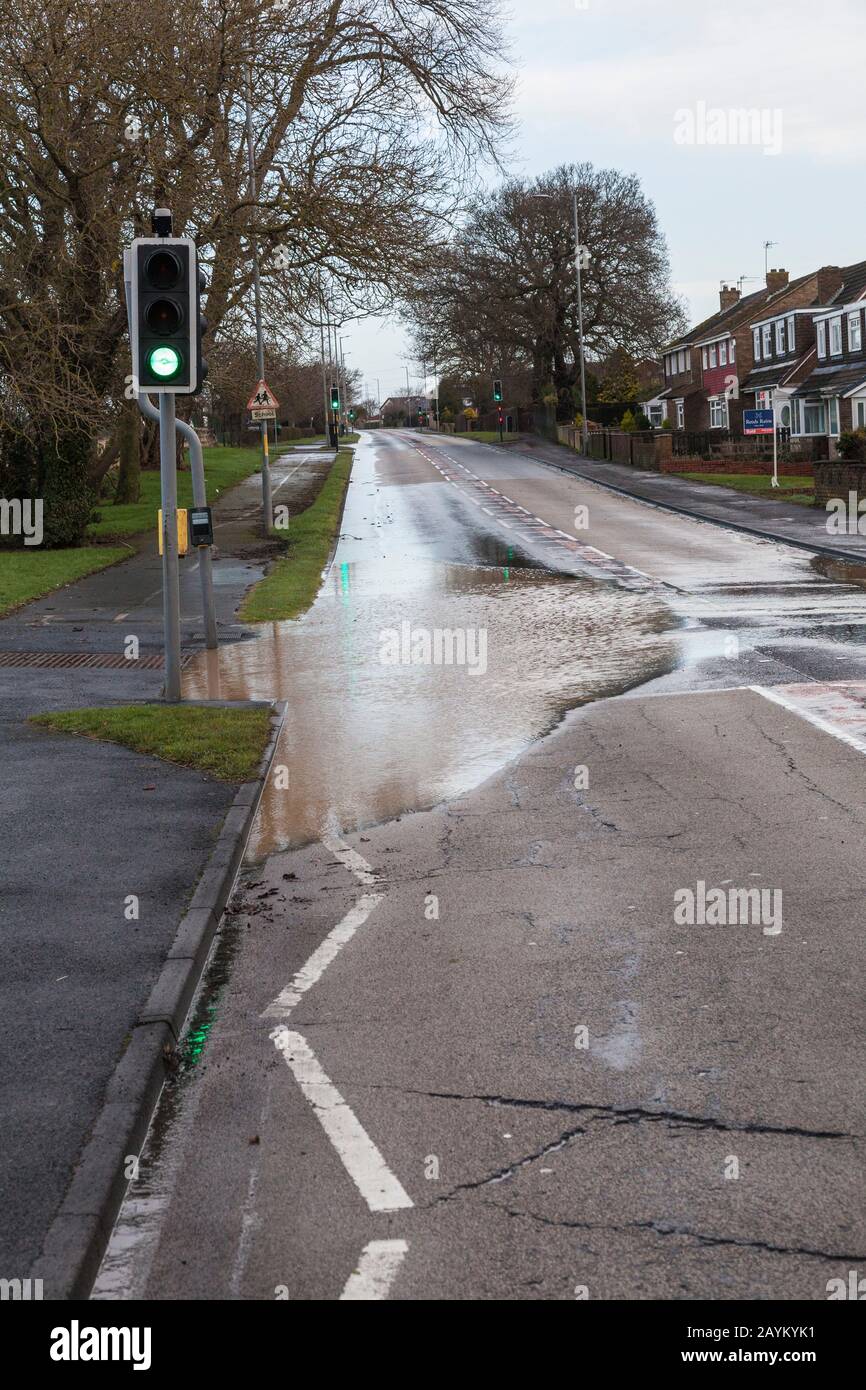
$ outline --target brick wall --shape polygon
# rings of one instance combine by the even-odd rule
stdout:
[[[850,490],[856,492],[858,502],[866,497],[866,464],[842,460],[835,460],[827,462],[816,462],[814,466],[816,505],[824,506],[829,499],[840,498],[847,502]]]
[[[772,461],[756,459],[728,458],[706,459],[699,457],[678,457],[662,462],[661,472],[692,472],[724,474],[773,474]],[[778,469],[779,475],[810,478],[814,475],[812,462],[780,460]]]

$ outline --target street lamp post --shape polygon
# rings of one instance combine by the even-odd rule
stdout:
[[[253,233],[252,243],[253,275],[258,375],[260,380],[264,382],[265,372],[259,259],[257,238]],[[262,455],[262,486],[263,528],[266,536],[270,533],[273,522],[272,495],[269,461],[267,420],[262,420],[260,424]],[[252,116],[252,82],[251,63],[246,66],[246,133],[249,192],[254,211],[257,197]]]
[[[584,344],[583,327],[581,270],[588,253],[580,246],[577,195],[574,191],[573,198],[574,232],[575,242],[575,262],[577,281],[577,294],[580,370],[582,423],[581,430],[583,455],[588,453],[588,430],[587,419]]]

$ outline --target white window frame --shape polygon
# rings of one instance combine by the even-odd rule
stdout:
[[[723,394],[709,398],[709,429],[728,429],[727,397]]]
[[[772,409],[772,392],[768,389],[756,391],[755,409]]]
[[[777,355],[784,355],[785,351],[785,324],[784,320],[778,320],[775,325],[775,349]]]
[[[727,366],[727,343],[723,341],[718,344],[718,356],[719,366]]]
[[[757,361],[761,360],[761,342],[760,331],[758,327],[753,328],[753,352],[754,360]]]
[[[734,364],[736,355],[735,351],[736,347],[736,340],[732,338],[729,344],[729,363]]]
[[[852,399],[852,421],[855,429],[866,429],[866,397]]]
[[[851,352],[862,350],[862,326],[861,311],[859,309],[848,312],[848,347]]]
[[[837,397],[830,397],[826,403],[826,412],[825,417],[827,433],[832,436],[838,436],[840,432],[839,419],[840,421],[839,400]]]
[[[794,350],[796,341],[795,324],[795,315],[789,315],[786,321],[787,329],[787,347],[789,352]]]
[[[817,355],[820,360],[826,358],[826,322],[823,319],[816,324],[816,343]]]
[[[684,400],[675,400],[676,414],[676,428],[680,430],[684,429]]]
[[[685,349],[682,349],[679,355],[680,358],[679,369],[681,373],[685,373],[688,368],[687,353]]]
[[[842,356],[842,315],[830,319],[829,347],[830,357]]]
[[[762,326],[761,335],[762,333],[762,356],[766,359],[772,355],[772,325],[768,323]]]
[[[717,367],[717,347],[715,343],[709,345],[709,364],[711,369]]]
[[[706,370],[708,366],[708,350],[705,345],[702,349],[702,364],[703,370]]]

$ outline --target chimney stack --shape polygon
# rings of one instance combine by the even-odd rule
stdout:
[[[783,269],[768,269],[766,276],[766,284],[767,290],[773,293],[777,292],[783,289],[788,285],[789,279],[789,274],[787,270]]]
[[[842,269],[837,266],[823,266],[818,270],[816,278],[817,282],[817,304],[822,305],[828,304],[841,287],[844,280]]]
[[[720,311],[724,311],[737,303],[741,296],[741,291],[736,287],[722,284],[720,288]]]

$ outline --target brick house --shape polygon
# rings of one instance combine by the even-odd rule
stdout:
[[[755,337],[754,328],[767,322],[788,318],[792,311],[824,302],[843,285],[843,273],[838,267],[826,267],[791,281],[785,269],[768,270],[764,287],[744,297],[736,287],[721,285],[719,311],[690,330],[684,337],[671,343],[664,351],[665,388],[660,397],[667,402],[667,416],[675,428],[697,431],[741,429],[743,408],[752,408],[754,400],[743,396],[745,384],[751,381],[756,364],[755,349],[764,339]]]

